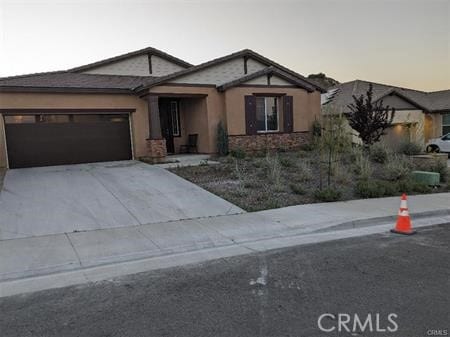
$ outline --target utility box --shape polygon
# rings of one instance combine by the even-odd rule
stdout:
[[[440,184],[440,173],[435,172],[419,171],[413,171],[412,174],[413,179],[417,182],[425,184],[431,186],[436,186]]]

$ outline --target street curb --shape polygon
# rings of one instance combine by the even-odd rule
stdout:
[[[227,246],[204,249],[174,254],[108,264],[37,276],[0,282],[0,298],[19,294],[77,285],[102,281],[136,273],[182,266],[225,258],[262,252],[303,245],[312,244],[383,233],[390,234],[389,229],[393,228],[389,222],[376,225],[316,233],[301,234],[289,237],[277,237],[235,244]],[[421,228],[425,227],[448,224],[450,223],[450,211],[448,216],[427,218],[423,216],[416,226]]]
[[[344,222],[343,223],[324,228],[319,229],[310,233],[318,233],[327,232],[335,230],[342,230],[354,228],[362,228],[367,227],[375,223],[379,223],[392,222],[393,226],[394,226],[397,219],[397,215],[390,216],[378,217],[367,219],[355,220]],[[412,221],[430,217],[450,216],[450,209],[441,209],[443,210],[430,211],[411,213],[410,214]]]

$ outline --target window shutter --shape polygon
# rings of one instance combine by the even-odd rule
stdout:
[[[245,96],[245,114],[246,130],[246,134],[249,135],[253,135],[257,133],[256,130],[256,97],[251,95],[247,95],[249,96]]]
[[[284,132],[291,133],[293,132],[293,96],[284,96],[284,100],[283,98],[284,103],[283,112],[284,128]]]

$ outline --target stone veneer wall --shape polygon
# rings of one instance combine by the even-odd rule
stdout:
[[[148,139],[147,141],[147,145],[149,152],[149,157],[155,161],[162,159],[167,156],[166,140],[164,139]]]
[[[294,133],[263,133],[255,135],[250,135],[228,136],[229,144],[229,151],[240,149],[246,151],[264,151],[268,149],[297,149],[302,145],[310,142],[310,136],[309,132],[298,132]]]

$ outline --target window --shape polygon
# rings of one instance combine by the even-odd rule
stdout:
[[[122,114],[74,114],[73,117],[73,122],[78,123],[86,123],[107,122],[127,122],[128,120],[128,115]]]
[[[67,123],[71,120],[69,120],[69,115],[63,115],[65,114],[58,115],[54,115],[47,114],[43,115],[36,115],[36,122],[41,123]]]
[[[256,127],[258,132],[263,132],[278,131],[279,117],[278,109],[279,99],[278,97],[256,97]]]
[[[450,113],[447,113],[442,115],[442,134],[444,135],[450,133]]]
[[[178,106],[178,102],[176,101],[171,101],[170,104],[170,109],[172,124],[172,135],[175,136],[180,136],[180,119]]]
[[[25,124],[34,123],[36,122],[36,118],[35,115],[16,115],[12,116],[4,116],[5,124]]]

